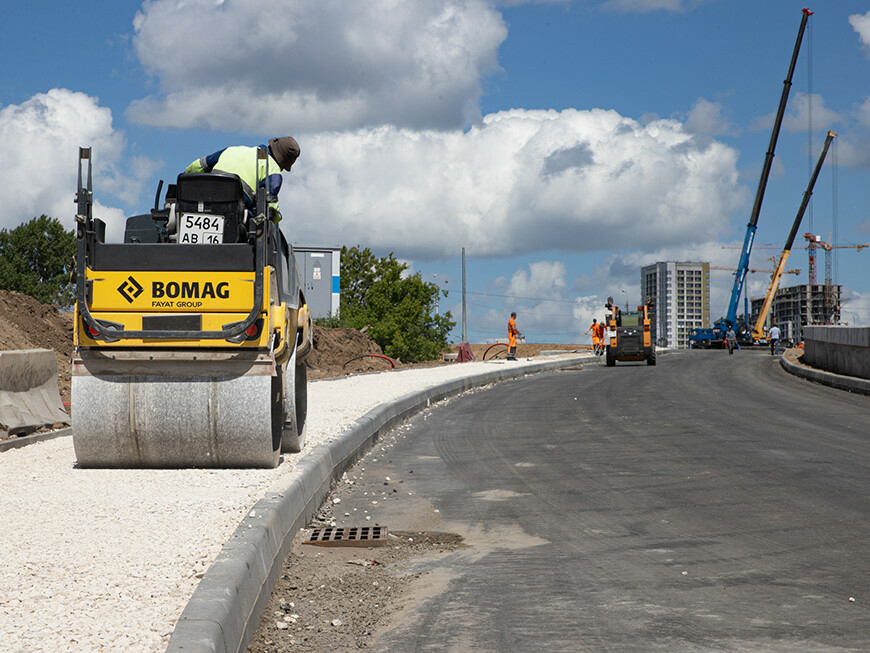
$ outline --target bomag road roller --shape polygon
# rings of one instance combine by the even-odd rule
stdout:
[[[312,322],[302,291],[293,252],[277,225],[268,219],[269,203],[277,200],[260,187],[254,209],[247,209],[239,176],[221,173],[183,173],[167,189],[163,207],[158,209],[163,183],[159,184],[152,212],[127,218],[124,243],[105,243],[106,223],[93,216],[92,163],[90,147],[79,149],[77,203],[77,276],[71,398],[74,446],[80,467],[276,467],[282,452],[299,451],[304,444],[307,405],[305,360],[312,349]],[[265,148],[251,164],[268,165]]]
[[[648,365],[656,365],[656,352],[655,343],[652,336],[651,326],[653,317],[652,303],[649,298],[645,304],[637,306],[637,311],[621,311],[613,301],[612,297],[608,297],[605,307],[611,312],[606,315],[606,321],[608,329],[605,339],[606,348],[605,361],[607,366],[615,366],[617,361],[646,361]]]

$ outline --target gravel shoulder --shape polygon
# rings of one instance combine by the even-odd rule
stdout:
[[[0,568],[0,649],[14,651],[165,651],[175,623],[209,565],[252,506],[268,492],[281,492],[293,482],[296,464],[304,454],[285,455],[278,468],[271,470],[113,470],[76,468],[72,439],[63,437],[0,453],[0,515],[3,519],[0,546],[5,563]],[[370,409],[401,396],[457,378],[485,372],[507,362],[486,361],[313,381],[309,385],[308,448],[336,439]],[[528,361],[511,362],[520,367]]]

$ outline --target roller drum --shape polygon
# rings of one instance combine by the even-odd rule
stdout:
[[[152,467],[156,468],[209,467],[216,468],[239,467],[274,468],[279,462],[282,418],[280,396],[282,392],[280,377],[259,375],[214,377],[85,375],[72,377],[73,438],[78,464],[84,467]]]

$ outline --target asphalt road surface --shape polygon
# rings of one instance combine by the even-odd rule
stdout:
[[[870,398],[820,386],[789,375],[764,351],[689,351],[660,356],[657,367],[621,363],[611,369],[595,362],[578,371],[541,375],[497,385],[453,400],[413,419],[406,432],[365,474],[399,477],[417,501],[393,503],[377,520],[394,528],[429,528],[437,517],[439,529],[463,534],[469,548],[414,563],[425,584],[377,635],[371,650],[394,651],[868,651],[870,643]]]

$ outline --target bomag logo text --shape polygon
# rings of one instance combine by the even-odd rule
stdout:
[[[152,286],[152,299],[162,298],[175,299],[229,299],[229,282],[220,282],[216,284],[209,282],[169,282],[153,281]]]

